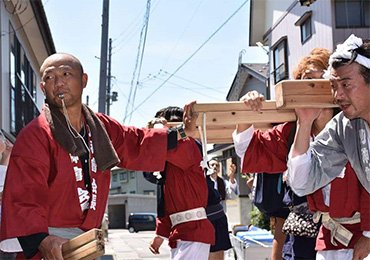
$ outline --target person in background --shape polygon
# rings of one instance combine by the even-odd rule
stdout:
[[[56,53],[46,58],[40,68],[41,81],[40,86],[46,98],[42,113],[21,130],[16,139],[8,166],[3,195],[1,227],[1,240],[17,238],[21,244],[25,258],[62,260],[62,244],[74,237],[90,229],[100,227],[105,212],[110,184],[110,168],[117,166],[132,170],[143,170],[152,171],[163,170],[166,161],[172,160],[175,156],[178,139],[195,132],[195,121],[189,104],[184,107],[184,124],[175,129],[149,129],[124,126],[112,118],[101,113],[96,113],[82,103],[82,93],[88,82],[88,75],[84,72],[82,64],[75,56],[65,53]]]
[[[6,174],[7,166],[9,162],[10,155],[13,147],[13,144],[8,140],[5,137],[1,130],[0,131],[0,205],[1,207],[2,195],[3,190]],[[7,260],[15,259],[16,255],[14,252],[16,252],[20,250],[20,246],[17,240],[18,239],[9,239],[2,242],[2,249],[0,252],[0,259]],[[1,216],[1,209],[0,211],[0,218]]]
[[[215,157],[208,162],[210,169],[210,177],[214,185],[214,189],[216,189],[219,193],[221,197],[221,199],[222,205],[226,213],[227,208],[226,205],[226,200],[238,195],[239,195],[239,187],[237,182],[235,178],[236,166],[235,164],[230,164],[228,167],[227,176],[228,174],[228,180],[223,179],[220,175],[219,177],[220,171],[220,163]]]
[[[166,162],[165,169],[160,172],[145,174],[148,179],[155,176],[158,181],[157,208],[156,235],[150,243],[149,249],[155,254],[159,254],[159,250],[165,238],[167,239],[171,248],[171,259],[196,259],[205,260],[209,258],[210,247],[215,243],[215,231],[213,226],[207,216],[206,210],[208,197],[207,185],[203,170],[200,165],[202,158],[201,152],[195,139],[189,137],[180,140],[176,149],[176,157]],[[167,122],[180,122],[183,117],[183,109],[171,106],[160,110],[156,114],[155,119],[150,122],[149,126],[158,128],[167,126]]]
[[[232,247],[229,235],[228,228],[228,222],[226,214],[224,212],[221,202],[221,198],[220,194],[214,187],[214,183],[208,174],[205,179],[206,179],[208,191],[207,207],[206,208],[207,217],[213,225],[215,234],[215,243],[211,245],[210,250],[209,256],[208,260],[224,259],[224,252]],[[182,117],[183,112],[181,108],[175,107],[167,107],[157,112],[155,117],[159,118],[163,117],[167,122],[178,122]],[[160,214],[161,205],[165,204],[160,194],[164,193],[162,186],[165,182],[166,173],[159,173],[163,177],[157,180],[158,173],[154,174],[145,173],[146,179],[152,182],[154,175],[155,179],[155,183],[159,184],[158,187],[157,197],[158,201],[157,208],[157,213]],[[198,148],[196,152],[201,151],[201,144],[196,140]],[[200,161],[195,162],[200,164]]]
[[[236,151],[242,160],[242,171],[249,172],[281,173],[287,170],[288,140],[295,123],[282,123],[264,132],[259,130],[254,129],[253,125],[239,124],[233,136]],[[282,233],[282,226],[290,211],[282,211],[272,215],[275,223],[275,230],[272,253],[272,260],[278,260],[283,259],[283,254],[292,255],[293,259],[315,259],[315,238],[301,237],[294,237],[294,241],[292,247],[284,246],[286,239],[286,235]],[[307,56],[300,61],[294,73],[294,79],[321,79],[327,66],[330,52],[322,48],[316,48]],[[255,91],[251,91],[241,98],[247,105],[256,111],[260,110],[264,96]],[[312,128],[312,133],[318,133],[333,116],[333,109],[325,109],[317,120]],[[299,199],[301,204],[306,201],[305,197],[296,197],[295,202]],[[287,256],[288,260],[291,257]]]
[[[288,167],[289,167],[288,176],[290,184],[294,191],[300,195],[313,194],[309,196],[316,212],[316,217],[322,219],[322,225],[316,246],[318,259],[370,259],[370,162],[369,158],[370,148],[370,40],[363,40],[352,34],[343,44],[338,45],[335,52],[330,56],[328,73],[334,98],[342,111],[328,122],[324,131],[311,132],[324,111],[322,109],[306,108],[295,109],[298,118],[296,135],[289,158]]]

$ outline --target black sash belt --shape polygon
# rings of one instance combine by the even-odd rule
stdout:
[[[219,204],[213,205],[208,206],[206,209],[207,218],[211,221],[218,219],[224,216],[225,214],[223,208],[223,207],[220,202]]]

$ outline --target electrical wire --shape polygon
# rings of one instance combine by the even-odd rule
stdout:
[[[223,94],[224,92],[219,90],[215,88],[209,87],[199,83],[195,82],[191,80],[189,80],[180,76],[176,76],[174,75],[173,77],[177,78],[182,80],[204,88],[207,89],[218,92],[219,93]],[[171,75],[171,73],[167,71],[163,70],[160,70],[169,75]]]
[[[142,12],[140,12],[129,26],[123,31],[115,38],[114,38],[112,42],[115,44],[112,48],[113,50],[112,54],[115,54],[119,52],[125,45],[129,40],[133,38],[133,35],[138,31],[135,29],[138,29],[140,21],[139,18],[140,17],[142,16]],[[158,0],[151,9],[149,14],[153,14],[160,1]],[[125,36],[126,31],[128,31],[126,35]],[[119,39],[122,37],[122,38],[120,41]]]
[[[191,54],[189,58],[188,58],[171,74],[169,76],[165,81],[161,84],[141,102],[127,115],[125,117],[123,120],[125,122],[127,116],[131,116],[134,112],[148,100],[161,88],[182,68],[212,39],[229,21],[240,11],[249,0],[245,0],[241,5],[241,6],[237,8],[231,16],[223,23],[221,25],[215,32],[210,35],[206,41]]]
[[[144,19],[144,23],[141,31],[140,38],[135,66],[132,79],[131,84],[128,100],[126,104],[125,115],[125,119],[127,118],[128,108],[131,102],[131,110],[133,110],[136,97],[137,89],[139,81],[142,65],[144,54],[146,42],[149,20],[150,12],[151,0],[147,0],[146,14],[145,15]],[[129,121],[130,121],[132,117],[132,112],[129,116]],[[131,93],[132,95],[132,101],[131,98]],[[137,71],[137,76],[136,74]],[[133,95],[132,93],[133,90]]]
[[[180,34],[176,41],[175,45],[172,48],[168,53],[167,57],[165,58],[163,64],[163,66],[164,68],[167,63],[167,62],[170,58],[172,54],[177,47],[180,40],[187,30],[188,30],[190,22],[193,20],[198,11],[200,7],[203,3],[203,1],[199,1],[198,5],[197,6],[191,16],[187,23],[187,24]]]

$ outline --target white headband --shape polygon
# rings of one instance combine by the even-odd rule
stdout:
[[[358,48],[363,45],[363,43],[362,39],[357,37],[353,34],[351,34],[347,40],[342,44],[337,45],[337,47],[334,53],[330,56],[329,61],[329,66],[331,67],[333,62],[336,61],[343,59],[348,59],[349,61],[352,57],[353,50],[357,49]],[[364,66],[369,69],[370,69],[370,58],[368,58],[362,55],[358,54],[355,60],[354,61]]]

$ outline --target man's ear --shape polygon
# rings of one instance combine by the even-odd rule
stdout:
[[[88,75],[85,73],[83,73],[82,78],[82,86],[84,89],[87,85],[88,79]]]
[[[43,83],[41,81],[40,86],[40,88],[44,95],[45,97],[46,95],[46,93],[45,88]]]

